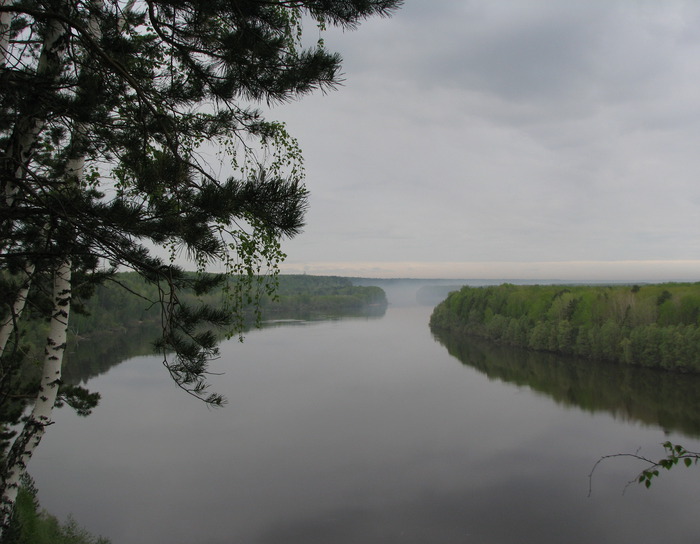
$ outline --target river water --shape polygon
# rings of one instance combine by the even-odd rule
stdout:
[[[513,352],[447,338],[437,339],[428,328],[430,306],[390,306],[383,317],[286,323],[250,332],[243,343],[225,342],[211,387],[229,398],[228,406],[213,411],[174,387],[157,357],[134,357],[89,380],[88,388],[102,392],[102,402],[91,417],[81,419],[66,409],[60,410],[30,465],[44,507],[61,518],[71,512],[89,531],[109,537],[114,544],[173,544],[516,543],[684,543],[700,541],[700,468],[677,467],[648,489],[627,483],[642,467],[629,459],[610,459],[596,469],[589,497],[589,472],[601,455],[636,451],[661,457],[660,443],[668,439],[699,450],[700,420],[695,398],[700,382],[651,373],[640,377],[608,368]]]

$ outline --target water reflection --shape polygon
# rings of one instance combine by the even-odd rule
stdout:
[[[162,330],[157,322],[145,322],[136,327],[122,328],[93,335],[88,338],[72,339],[68,344],[65,356],[63,372],[63,377],[66,382],[72,384],[86,383],[90,379],[100,375],[127,359],[142,355],[149,355],[154,353],[154,341]]]
[[[66,354],[63,375],[65,381],[70,384],[85,383],[91,379],[104,373],[125,360],[138,356],[154,354],[154,342],[162,332],[160,322],[142,322],[136,327],[125,327],[93,335],[88,338],[74,338],[69,342]],[[270,312],[263,316],[261,328],[301,325],[330,320],[369,320],[382,318],[386,311],[386,305],[371,305],[364,308],[331,313],[313,312]],[[256,327],[252,320],[246,327],[244,334]]]
[[[387,306],[384,304],[372,304],[359,309],[350,309],[343,311],[324,312],[316,311],[298,311],[268,312],[263,315],[262,328],[287,324],[295,324],[335,320],[363,320],[380,319],[386,314]]]
[[[700,436],[700,376],[629,367],[495,345],[477,338],[459,336],[443,331],[434,330],[433,334],[437,341],[446,347],[449,353],[466,365],[478,370],[492,379],[527,387],[552,398],[561,405],[577,407],[590,412],[607,412],[622,420],[641,422],[648,425],[659,426],[667,432],[677,431],[689,436]]]
[[[348,544],[420,543],[575,544],[662,541],[669,544],[698,542],[696,471],[672,471],[650,490],[637,487],[621,493],[635,467],[616,463],[604,466],[589,499],[587,474],[600,455],[661,442],[659,429],[617,421],[605,414],[590,417],[587,413],[554,402],[510,383],[530,384],[517,377],[519,362],[510,359],[513,369],[483,351],[473,352],[473,360],[495,359],[503,367],[489,372],[460,367],[428,330],[429,308],[391,307],[384,319],[363,318],[309,323],[251,332],[242,345],[234,341],[221,344],[222,357],[213,365],[214,389],[230,398],[230,405],[214,412],[178,390],[164,374],[157,357],[136,357],[87,384],[104,395],[101,406],[88,418],[79,418],[67,410],[56,412],[56,424],[46,436],[31,468],[45,507],[62,518],[71,512],[92,532],[110,537],[115,544],[165,543]],[[551,371],[536,364],[524,374],[545,375]]]

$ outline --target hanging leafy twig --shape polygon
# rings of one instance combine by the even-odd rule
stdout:
[[[684,446],[667,441],[662,444],[666,454],[664,458],[654,460],[640,453],[640,449],[633,453],[621,453],[606,455],[597,460],[589,474],[589,497],[592,493],[592,484],[594,473],[601,463],[608,460],[618,458],[629,458],[634,460],[643,462],[646,466],[636,476],[627,483],[625,490],[631,485],[636,483],[644,484],[646,488],[650,487],[653,479],[659,477],[660,473],[660,469],[670,470],[680,464],[686,467],[697,465],[700,460],[700,452],[688,451]]]

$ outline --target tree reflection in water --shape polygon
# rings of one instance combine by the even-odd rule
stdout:
[[[449,353],[463,363],[483,373],[492,379],[527,387],[552,398],[559,404],[578,407],[589,412],[607,412],[619,419],[663,428],[667,432],[677,431],[692,437],[700,437],[700,376],[619,365],[608,362],[600,362],[496,345],[478,338],[455,335],[444,331],[432,330],[437,341],[446,347]]]

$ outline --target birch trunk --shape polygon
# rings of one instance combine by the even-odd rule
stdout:
[[[18,181],[24,178],[26,166],[28,165],[39,135],[44,125],[44,121],[31,115],[17,122],[4,156],[14,165],[4,188],[6,206],[12,206],[19,192]],[[57,73],[65,45],[66,29],[55,21],[50,24],[50,30],[45,39],[36,69],[37,74]],[[35,267],[33,263],[27,261],[25,268],[26,277],[18,292],[7,316],[0,323],[0,357],[4,352],[7,342],[16,328],[17,321],[21,315],[31,286],[31,280]],[[0,66],[4,67],[7,62],[10,51],[9,31],[12,13],[3,11],[0,15]],[[10,5],[10,0],[1,0],[0,5],[5,6]]]
[[[0,500],[0,541],[11,520],[20,481],[30,459],[44,434],[46,427],[52,423],[51,416],[57,397],[61,379],[63,355],[65,351],[71,299],[71,270],[72,264],[70,258],[66,258],[57,267],[54,273],[53,292],[53,308],[49,333],[47,338],[41,382],[34,406],[21,431],[14,441],[3,466]]]
[[[0,541],[10,522],[22,476],[33,453],[39,444],[47,426],[52,423],[51,416],[57,397],[61,381],[62,365],[66,344],[71,297],[71,283],[72,263],[68,254],[56,269],[54,278],[53,297],[54,304],[49,335],[47,342],[41,383],[33,409],[22,430],[13,442],[1,474],[0,491]],[[71,147],[77,151],[66,165],[66,183],[81,183],[84,178],[85,158],[81,148],[86,137],[87,127],[82,123],[76,123],[73,130]],[[46,53],[40,60],[37,71],[48,71],[58,66],[61,47],[60,43],[65,35],[65,30],[56,23],[44,46]],[[31,150],[43,125],[42,121],[35,119],[19,142],[28,145],[26,160],[31,160]],[[8,326],[11,331],[24,305],[30,284],[31,273],[27,273],[28,280],[18,295]],[[99,37],[100,31],[96,17],[92,17],[88,26],[93,36]],[[14,191],[6,192],[6,201],[10,206],[17,192],[16,187]],[[20,179],[24,174],[22,167],[15,172],[15,179]],[[99,0],[93,3],[100,10],[103,5],[103,1]],[[33,272],[34,266],[28,263],[27,268]],[[0,334],[5,335],[4,321]],[[20,155],[20,160],[26,159]]]
[[[24,309],[31,284],[32,278],[35,268],[34,263],[26,263],[24,272],[26,276],[19,289],[13,304],[10,309],[9,315],[0,323],[0,357],[3,355],[8,341],[12,334],[16,329],[18,320],[19,320]]]
[[[12,14],[9,12],[2,12],[0,15],[0,67],[4,68],[9,54],[10,32],[10,26],[12,18]],[[10,0],[0,0],[0,6],[4,7],[9,5]]]
[[[19,187],[14,180],[19,181],[25,177],[25,171],[33,154],[36,143],[45,123],[43,119],[30,113],[17,121],[4,157],[14,166],[5,187],[5,195],[7,206],[12,205],[18,193]],[[44,40],[41,53],[36,68],[36,74],[47,76],[59,73],[63,55],[66,45],[67,30],[58,22],[54,20],[49,23],[49,30]],[[3,53],[3,61],[5,61],[9,50],[9,43]]]

